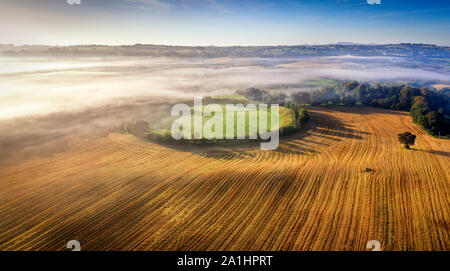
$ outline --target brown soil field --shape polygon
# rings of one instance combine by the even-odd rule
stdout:
[[[68,240],[79,240],[83,250],[366,250],[368,240],[380,240],[382,250],[450,250],[450,141],[431,137],[413,123],[407,113],[363,107],[337,107],[333,108],[310,108],[311,120],[304,132],[283,139],[277,151],[261,151],[257,146],[245,149],[228,148],[198,151],[181,150],[146,142],[134,136],[114,133],[94,141],[73,141],[68,149],[50,157],[35,158],[12,165],[0,167],[0,250],[64,250]],[[417,135],[416,145],[409,151],[397,142],[397,133],[409,131]],[[366,167],[374,170],[366,173]]]

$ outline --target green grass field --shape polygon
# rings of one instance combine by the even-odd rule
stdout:
[[[233,137],[237,137],[238,133],[238,128],[240,124],[245,130],[245,137],[249,137],[252,131],[258,131],[259,127],[260,118],[267,118],[267,128],[270,132],[272,130],[271,123],[272,112],[270,107],[267,108],[267,111],[259,111],[259,107],[256,107],[256,110],[251,112],[245,108],[241,108],[237,107],[234,113],[234,133]],[[289,126],[294,124],[293,112],[290,108],[279,106],[279,127]],[[214,125],[215,111],[209,116],[203,116],[203,120],[202,127],[206,126],[211,127],[211,131],[215,132],[216,130],[215,123]],[[219,104],[220,108],[222,111],[222,118],[223,122],[222,133],[224,139],[227,134],[227,110],[225,104]],[[191,133],[194,134],[194,116],[195,112],[194,107],[191,107],[191,116],[189,116],[191,119]],[[253,112],[256,113],[257,121],[250,121],[250,116]],[[163,133],[167,132],[171,127],[166,127],[169,129],[163,129],[159,132]],[[178,120],[183,121],[184,116],[179,118],[174,118],[174,121],[178,119]],[[209,136],[202,132],[202,138],[206,138]],[[203,106],[203,114],[205,111],[205,106]],[[185,131],[182,127],[181,131]],[[240,115],[242,117],[237,117]]]

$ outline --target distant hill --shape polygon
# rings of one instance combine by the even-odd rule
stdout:
[[[368,43],[366,44],[362,43],[346,42],[338,42],[334,45],[378,45],[380,44],[372,43]]]
[[[319,56],[336,56],[343,55],[366,56],[378,56],[409,57],[417,59],[441,58],[446,59],[450,58],[450,47],[431,45],[433,44],[409,44],[365,45],[342,42],[338,44],[324,45],[271,46],[232,46],[226,47],[204,46],[178,46],[156,45],[141,44],[117,46],[95,45],[55,46],[24,46],[0,45],[0,53],[4,55],[22,56],[39,55],[65,56],[69,55],[92,56],[139,56],[170,57],[204,57],[208,58],[219,57],[296,57]]]

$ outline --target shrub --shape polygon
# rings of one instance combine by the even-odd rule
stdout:
[[[408,149],[410,148],[410,145],[414,145],[415,143],[416,136],[409,132],[403,132],[405,133],[398,134],[398,139],[401,144],[404,144],[405,148]]]

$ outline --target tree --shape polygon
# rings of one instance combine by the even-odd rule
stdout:
[[[297,92],[292,95],[292,99],[296,102],[302,104],[310,104],[311,102],[311,95],[310,93],[302,92]]]
[[[327,87],[320,90],[314,91],[311,96],[312,102],[313,104],[326,103],[331,102],[334,104],[339,102],[340,101],[340,97],[339,96],[336,92],[335,88],[331,87]]]
[[[408,149],[410,148],[410,145],[414,145],[415,143],[416,136],[409,132],[405,132],[405,133],[398,134],[398,139],[401,144],[404,144],[405,148]]]
[[[426,119],[425,116],[431,111],[424,97],[420,96],[416,96],[414,99],[414,103],[412,107],[411,106],[410,114],[412,117],[414,122],[418,124],[423,128],[425,129],[429,129],[429,127]]]
[[[421,93],[420,89],[414,87],[406,86],[400,91],[399,102],[396,106],[397,111],[398,110],[402,110],[409,111],[411,107],[415,97],[421,95]]]
[[[440,133],[442,129],[443,130],[444,130],[445,124],[445,118],[442,114],[437,111],[431,111],[425,115],[425,119],[427,124],[427,128],[429,129],[432,134],[436,135]]]
[[[353,90],[355,96],[357,101],[363,103],[366,95],[368,87],[367,84],[362,83],[364,84],[361,84]]]
[[[268,104],[277,104],[282,105],[285,103],[287,95],[283,93],[277,93],[273,94],[267,93],[264,95],[263,96],[262,101]]]
[[[348,81],[343,84],[343,89],[346,90],[352,90],[359,86],[359,83],[356,81]]]
[[[342,103],[345,105],[355,105],[356,101],[356,100],[353,96],[346,94],[348,95],[345,95],[341,96],[340,101]]]
[[[258,101],[262,101],[263,99],[263,97],[266,93],[266,91],[255,88],[248,88],[248,89],[238,92],[247,98],[251,100]]]

